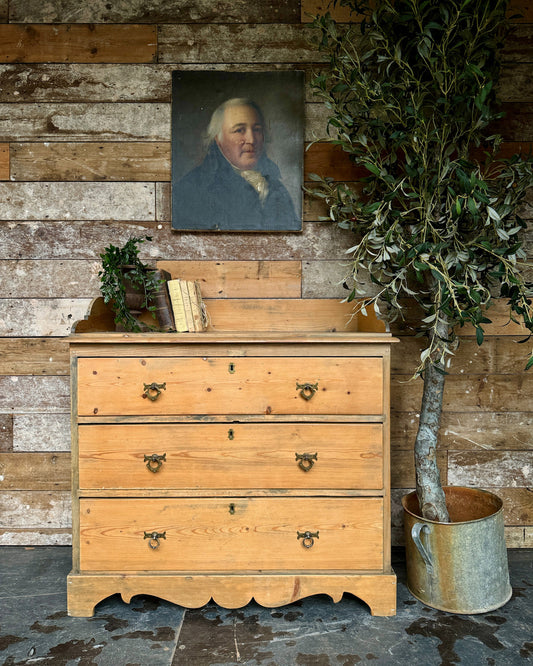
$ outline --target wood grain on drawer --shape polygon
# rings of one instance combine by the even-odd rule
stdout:
[[[78,414],[86,416],[131,415],[244,414],[381,414],[383,410],[383,363],[381,357],[342,358],[338,357],[296,358],[263,357],[243,358],[204,357],[200,358],[79,358],[78,363]],[[148,389],[153,384],[161,385],[160,389]]]
[[[383,566],[383,501],[375,498],[234,498],[218,499],[83,499],[80,503],[80,567],[82,571],[209,571],[221,572],[255,570],[269,571],[286,570],[380,570]],[[305,540],[306,531],[316,535]],[[164,536],[154,539],[153,532]]]
[[[80,489],[133,488],[194,488],[227,489],[280,488],[381,489],[383,484],[383,426],[379,424],[165,424],[135,425],[85,425],[79,427],[79,469]]]

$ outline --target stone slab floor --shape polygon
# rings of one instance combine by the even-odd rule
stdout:
[[[70,569],[70,547],[2,547],[0,551],[0,665],[9,666],[28,664],[62,666],[190,666],[247,665],[282,666],[427,665],[495,666],[533,664],[533,550],[508,551],[513,598],[505,607],[483,615],[451,615],[430,608],[412,598],[405,586],[405,567],[402,548],[394,550],[394,567],[398,577],[398,611],[395,617],[372,617],[364,603],[348,594],[337,605],[327,596],[319,595],[278,609],[265,609],[254,603],[237,610],[222,609],[212,603],[198,610],[187,610],[152,597],[138,596],[128,606],[116,595],[100,602],[93,618],[70,618],[66,611],[66,577]]]

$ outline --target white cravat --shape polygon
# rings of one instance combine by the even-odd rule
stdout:
[[[258,193],[261,203],[263,203],[268,195],[269,190],[268,183],[266,179],[260,172],[252,170],[236,170],[255,190]]]

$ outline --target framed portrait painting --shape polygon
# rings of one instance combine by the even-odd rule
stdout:
[[[261,232],[297,232],[302,230],[302,207],[304,116],[304,75],[302,71],[259,72],[174,71],[172,82],[172,228],[176,230]]]

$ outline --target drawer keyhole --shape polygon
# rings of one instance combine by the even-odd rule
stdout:
[[[232,515],[236,514],[235,513],[235,505],[234,503],[230,503],[229,506],[229,513]]]

